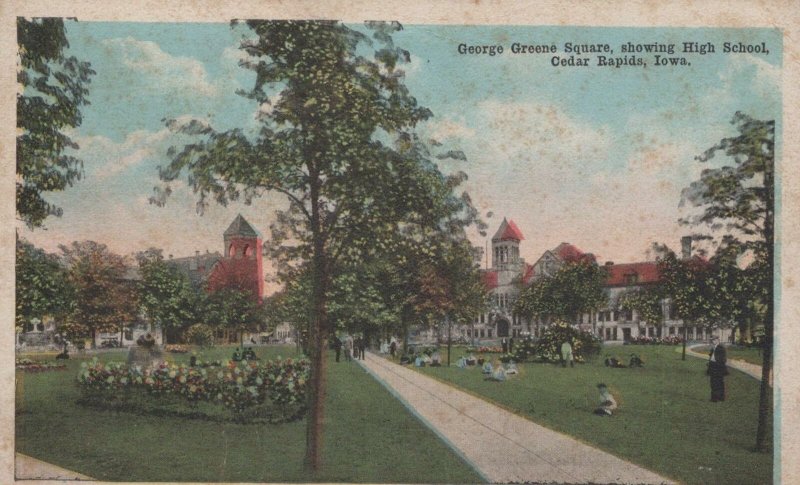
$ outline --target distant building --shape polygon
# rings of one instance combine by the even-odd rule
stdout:
[[[583,261],[598,264],[594,254],[585,252],[571,244],[563,242],[553,249],[545,251],[534,264],[528,264],[520,256],[520,244],[524,237],[514,221],[504,219],[492,239],[491,266],[482,272],[483,281],[490,292],[491,304],[488,311],[480,315],[471,323],[457,327],[453,332],[470,342],[493,341],[507,337],[516,337],[524,333],[540,336],[548,324],[543,320],[527,319],[515,314],[513,308],[522,287],[530,284],[538,278],[552,276],[565,263]],[[580,328],[592,332],[603,340],[624,342],[643,336],[652,337],[682,336],[682,321],[676,318],[669,299],[663,301],[664,322],[662,326],[642,320],[637,312],[620,309],[620,298],[626,293],[657,284],[661,280],[656,261],[641,262],[618,264],[607,262],[603,265],[609,274],[604,289],[608,297],[608,305],[595,312],[581,316]],[[688,340],[705,340],[711,337],[711,331],[703,328],[689,328]],[[690,236],[681,239],[682,257],[687,259],[692,257]],[[723,339],[730,337],[730,329],[717,329],[712,332]]]

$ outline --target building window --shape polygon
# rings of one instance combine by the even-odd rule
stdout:
[[[252,256],[252,250],[250,246],[249,245],[245,245],[243,249],[243,253],[244,257],[248,258]]]
[[[232,258],[234,257],[236,252],[235,249],[235,247],[232,243],[229,248],[228,254],[230,258]]]
[[[491,329],[489,329],[487,330],[488,338],[492,338],[493,330]]]
[[[634,285],[638,283],[638,274],[634,273],[630,273],[632,274],[625,274],[624,277],[624,281],[626,285]]]

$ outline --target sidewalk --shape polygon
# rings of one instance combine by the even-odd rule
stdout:
[[[762,377],[762,367],[759,365],[750,363],[742,360],[728,359],[726,364],[727,366],[738,370],[760,381]],[[703,346],[707,344],[695,344],[697,345],[687,346],[687,354],[698,358],[707,359],[710,357],[705,353],[699,353],[693,350],[694,348]],[[771,373],[769,385],[772,385],[772,375]]]
[[[435,380],[411,369],[405,368],[368,352],[365,361],[358,361],[419,418],[466,460],[488,481],[493,483],[524,482],[655,484],[672,482],[663,477],[564,435],[543,427],[478,398]]]
[[[15,478],[18,480],[68,480],[72,481],[87,480],[95,480],[87,476],[61,468],[56,466],[20,453],[15,453]]]

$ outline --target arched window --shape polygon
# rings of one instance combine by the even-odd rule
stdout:
[[[248,258],[252,256],[252,250],[249,245],[246,244],[243,249],[243,254],[245,258]]]
[[[231,244],[229,248],[229,253],[228,251],[229,257],[233,258],[235,256],[236,250],[234,244]]]

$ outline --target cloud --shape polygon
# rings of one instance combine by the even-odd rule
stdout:
[[[166,150],[166,143],[170,136],[169,130],[165,128],[156,132],[138,130],[130,133],[122,142],[116,143],[110,139],[102,136],[83,137],[76,140],[81,148],[77,155],[85,160],[90,177],[103,181],[141,164],[147,160],[162,157]]]
[[[458,140],[469,139],[474,138],[476,131],[462,122],[458,122],[447,119],[430,122],[427,128],[431,138],[437,141],[442,142],[450,140]]]
[[[207,72],[202,62],[186,57],[173,56],[163,51],[157,43],[150,41],[144,41],[129,37],[123,38],[106,39],[102,42],[104,47],[109,51],[110,56],[118,58],[124,67],[131,71],[128,75],[147,77],[158,89],[180,90],[194,95],[217,96],[220,92],[219,87],[209,81]]]

